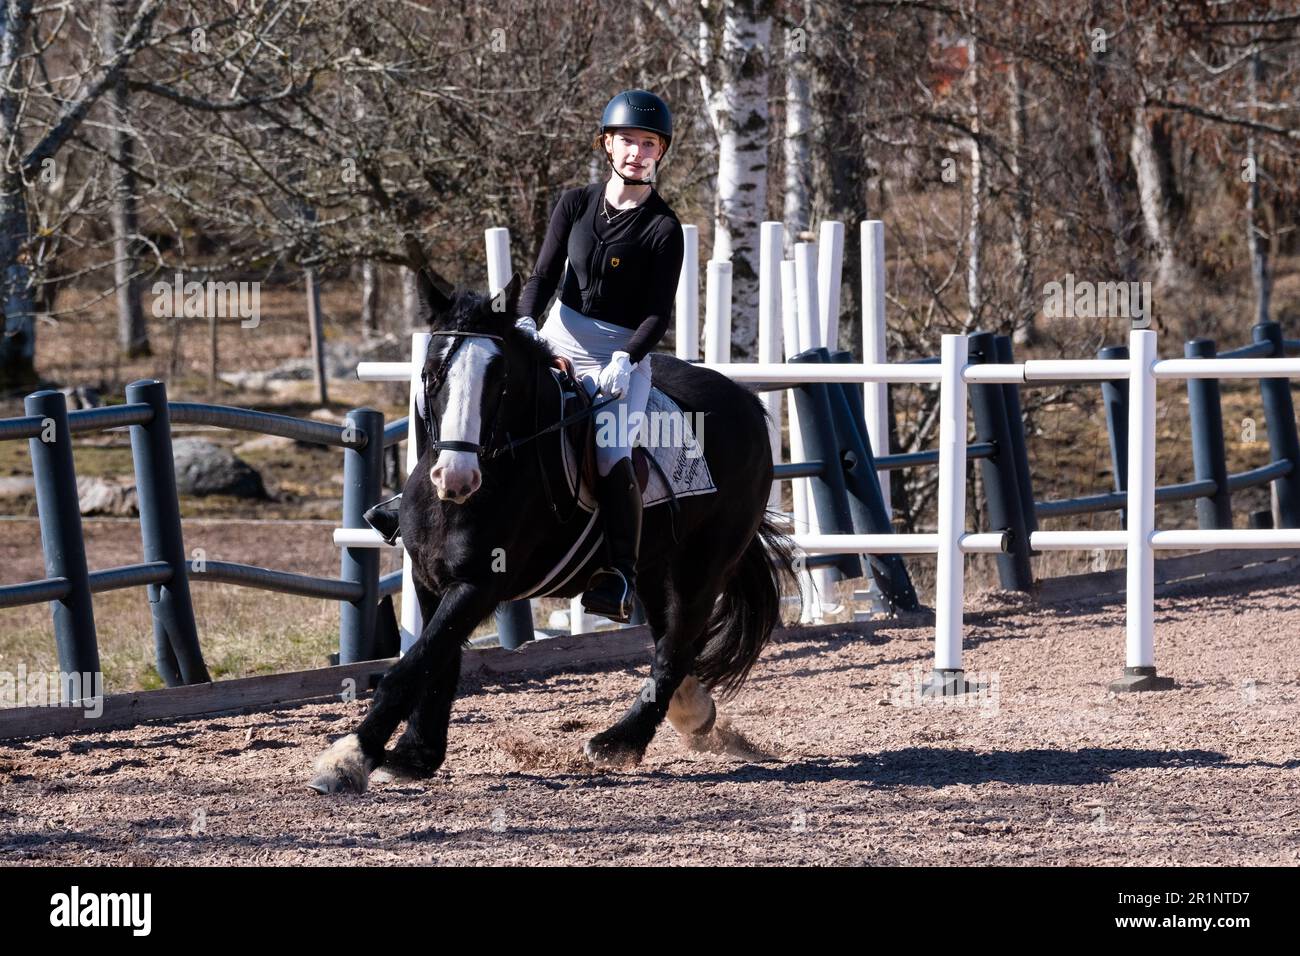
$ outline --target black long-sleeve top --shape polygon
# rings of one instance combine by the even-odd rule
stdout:
[[[631,362],[638,362],[658,345],[671,321],[684,247],[681,226],[676,215],[654,188],[644,202],[630,211],[613,211],[614,222],[606,222],[601,213],[604,202],[605,182],[567,190],[557,202],[534,270],[519,298],[518,315],[533,317],[540,329],[547,316],[543,313],[563,276],[560,301],[589,317],[635,330],[627,348]],[[567,254],[569,269],[563,269]]]

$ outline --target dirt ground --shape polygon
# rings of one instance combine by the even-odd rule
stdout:
[[[423,783],[376,783],[366,794],[324,798],[306,790],[312,760],[331,740],[352,730],[366,702],[313,705],[270,713],[199,719],[94,735],[0,744],[0,862],[11,864],[982,864],[1296,864],[1300,857],[1300,706],[1296,692],[1300,651],[1300,581],[1289,578],[1244,591],[1239,584],[1204,587],[1157,601],[1157,662],[1180,685],[1172,692],[1114,697],[1105,686],[1122,668],[1123,606],[1079,603],[1046,607],[1004,593],[986,592],[970,601],[965,665],[989,692],[965,705],[916,703],[915,686],[930,662],[933,632],[924,619],[844,626],[834,634],[795,632],[770,645],[750,681],[722,711],[729,730],[710,738],[711,750],[691,750],[666,726],[635,771],[592,772],[580,757],[582,742],[612,721],[637,689],[645,667],[591,668],[529,679],[465,686],[454,712],[449,760],[436,777]]]

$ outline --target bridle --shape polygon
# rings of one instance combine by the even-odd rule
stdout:
[[[502,391],[492,418],[492,430],[487,443],[477,443],[461,440],[441,440],[434,420],[432,398],[444,384],[456,351],[465,338],[481,337],[503,342],[503,336],[487,332],[452,330],[434,330],[430,335],[458,337],[456,343],[449,349],[445,358],[435,372],[431,389],[427,372],[422,370],[421,383],[424,400],[423,422],[430,449],[436,453],[445,450],[476,453],[483,461],[489,461],[507,452],[513,457],[516,448],[530,441],[580,420],[621,397],[615,396],[598,403],[593,403],[577,413],[568,416],[524,438],[512,440],[508,430],[505,434],[506,444],[497,445],[501,409],[505,406],[508,393],[509,374],[504,374]]]
[[[441,440],[434,419],[431,400],[443,386],[456,352],[465,338],[480,337],[503,342],[503,336],[490,333],[452,330],[442,331],[433,331],[431,335],[456,337],[456,341],[448,351],[444,360],[435,371],[433,385],[431,390],[426,369],[422,370],[421,377],[425,403],[423,421],[430,448],[436,453],[444,450],[472,452],[486,459],[494,458],[502,449],[487,453],[488,446],[495,443],[499,414],[493,415],[493,430],[488,444],[479,444],[462,440]],[[509,377],[507,373],[503,380],[502,394],[497,406],[498,413],[506,398]]]

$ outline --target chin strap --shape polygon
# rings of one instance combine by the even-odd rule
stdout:
[[[639,179],[630,179],[624,176],[613,163],[612,155],[606,151],[607,162],[616,175],[627,185],[655,185],[656,179],[645,180]],[[659,161],[655,161],[652,168],[657,177]]]

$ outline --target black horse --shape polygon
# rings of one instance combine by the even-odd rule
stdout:
[[[420,272],[421,308],[433,334],[424,368],[426,417],[413,425],[438,434],[406,482],[399,521],[425,626],[417,641],[383,677],[361,726],[319,755],[312,787],[322,793],[365,789],[369,773],[381,765],[393,776],[429,777],[444,760],[463,647],[476,626],[501,602],[528,592],[567,553],[589,515],[580,510],[563,519],[549,505],[535,440],[501,451],[510,443],[530,438],[560,417],[551,401],[539,410],[539,396],[554,357],[545,345],[514,327],[519,274],[495,299],[468,291],[446,297]],[[718,492],[691,497],[645,511],[637,569],[638,591],[655,642],[651,676],[620,720],[587,742],[584,752],[597,767],[638,763],[665,715],[682,735],[708,733],[717,715],[710,690],[729,697],[744,680],[779,620],[782,583],[793,580],[792,544],[771,525],[765,512],[773,475],[765,408],[754,393],[722,375],[663,354],[653,354],[653,381],[686,411],[707,415],[699,441]],[[597,558],[593,559],[551,596],[580,595]],[[384,746],[404,718],[408,726],[391,751]]]

